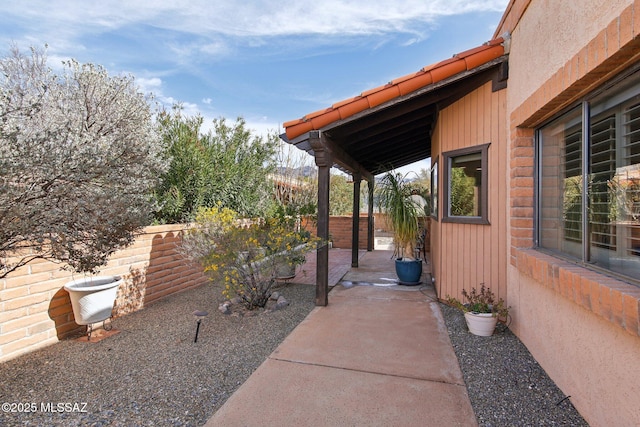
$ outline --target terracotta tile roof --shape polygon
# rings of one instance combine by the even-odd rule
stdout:
[[[330,124],[347,118],[363,111],[443,80],[465,71],[471,70],[503,55],[504,53],[503,38],[499,37],[480,46],[457,54],[451,58],[423,68],[417,72],[393,80],[386,85],[374,88],[361,93],[361,95],[335,103],[331,107],[308,114],[301,118],[283,123],[287,139],[291,140],[312,130],[318,130]]]

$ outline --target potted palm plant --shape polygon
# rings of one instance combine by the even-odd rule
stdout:
[[[502,298],[497,299],[491,289],[482,284],[479,291],[475,287],[468,292],[464,289],[462,290],[463,302],[451,297],[447,296],[447,303],[459,309],[464,312],[465,320],[470,332],[475,335],[484,336],[491,336],[495,329],[498,320],[507,320],[509,309]]]
[[[400,284],[409,285],[415,285],[419,283],[422,272],[422,260],[414,256],[416,243],[419,236],[419,221],[422,208],[411,198],[413,187],[406,176],[394,171],[389,171],[383,176],[377,188],[378,203],[381,211],[387,214],[394,240],[396,260],[395,265]]]

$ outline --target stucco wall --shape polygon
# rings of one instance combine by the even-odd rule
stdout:
[[[523,13],[512,34],[507,102],[509,125],[510,174],[508,181],[510,203],[508,237],[510,245],[507,294],[513,317],[511,328],[592,426],[640,425],[640,287],[542,253],[534,249],[533,233],[534,139],[536,127],[625,68],[640,61],[640,1],[624,0],[585,0],[578,2],[554,0],[514,0],[528,6],[513,9]]]
[[[632,2],[628,0],[582,0],[578,1],[556,0],[532,0],[528,6],[521,21],[513,31],[509,61],[508,103],[512,109],[523,103],[538,88],[555,73],[564,66],[567,61],[581,50],[587,41],[592,39],[613,20]]]
[[[591,426],[640,426],[640,364],[638,360],[640,353],[640,339],[620,329],[611,323],[565,297],[561,297],[551,288],[524,275],[514,275],[509,288],[509,304],[514,307],[514,315],[518,320],[518,337],[525,343],[536,359],[571,401]]]

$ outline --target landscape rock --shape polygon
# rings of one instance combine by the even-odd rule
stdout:
[[[279,298],[278,298],[274,309],[276,310],[280,310],[288,306],[289,304],[289,302],[283,297],[285,296],[279,296]]]

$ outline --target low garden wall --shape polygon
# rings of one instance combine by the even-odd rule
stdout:
[[[350,249],[352,246],[352,239],[353,219],[351,215],[346,216],[331,216],[329,220],[329,231],[333,244],[333,248]],[[368,217],[367,215],[361,215],[359,223],[359,240],[358,245],[359,249],[367,249]]]
[[[75,323],[69,295],[62,287],[69,281],[83,276],[61,270],[59,264],[38,260],[19,269],[0,281],[0,362],[11,359],[19,355],[54,343],[62,339],[82,332],[86,328]],[[100,271],[101,275],[121,275],[126,279],[119,289],[113,313],[116,317],[141,309],[147,304],[170,294],[205,284],[207,280],[200,267],[184,260],[176,251],[176,245],[179,241],[184,225],[151,226],[144,229],[131,246],[114,254],[107,265]]]
[[[62,287],[70,280],[81,278],[81,274],[60,270],[62,265],[42,260],[37,260],[11,273],[6,279],[0,279],[0,362],[5,361],[80,333],[86,328],[75,323],[68,292]],[[131,246],[112,255],[108,264],[100,270],[100,275],[119,275],[126,279],[119,289],[113,315],[117,317],[139,310],[148,304],[168,295],[205,284],[208,280],[200,267],[185,260],[177,253],[176,246],[185,227],[181,224],[146,227]],[[330,231],[334,247],[346,249],[351,247],[352,216],[331,216],[330,221]],[[359,249],[367,249],[367,215],[360,215]],[[316,224],[311,221],[303,225],[315,235]],[[378,217],[374,220],[377,228]]]

